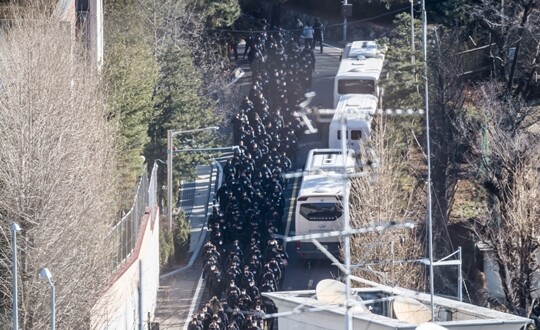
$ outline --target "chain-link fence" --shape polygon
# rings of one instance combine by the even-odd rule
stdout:
[[[136,245],[142,219],[148,206],[152,211],[157,205],[157,164],[154,164],[149,180],[146,172],[140,179],[132,208],[130,209],[112,229],[110,235],[110,239],[114,247],[113,254],[113,269],[117,269],[121,264],[131,256]]]

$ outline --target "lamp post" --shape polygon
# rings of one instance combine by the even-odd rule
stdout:
[[[168,212],[169,226],[169,230],[172,231],[172,224],[173,194],[173,189],[172,184],[173,178],[172,174],[173,170],[173,137],[180,134],[191,133],[210,130],[216,130],[219,128],[216,126],[209,127],[197,129],[187,130],[167,130],[167,175],[168,199]]]
[[[19,225],[14,222],[11,227],[12,235],[12,252],[13,284],[13,301],[12,314],[13,330],[19,330],[18,309],[18,284],[17,261],[17,231],[20,231],[21,229]]]
[[[55,330],[55,286],[53,282],[52,281],[52,275],[48,269],[49,268],[42,268],[39,273],[40,278],[45,279],[47,280],[49,284],[51,289],[50,296],[50,307],[51,311],[50,324],[50,328],[51,330]]]

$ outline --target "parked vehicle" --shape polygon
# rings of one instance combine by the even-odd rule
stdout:
[[[335,231],[343,229],[343,203],[348,202],[343,200],[344,189],[350,189],[348,174],[353,172],[355,168],[355,155],[353,150],[348,150],[345,163],[342,151],[338,149],[312,149],[309,154],[303,175],[303,179],[297,199],[295,215],[295,221],[296,235],[305,235]],[[296,241],[296,250],[300,259],[324,259],[325,257],[311,241]],[[328,237],[319,239],[320,243],[330,252],[339,257],[339,237]]]
[[[351,94],[370,94],[378,97],[381,94],[378,86],[383,69],[384,61],[384,52],[380,49],[375,41],[354,41],[345,47],[337,74],[335,78],[334,87],[334,107],[336,107],[342,95]]]
[[[356,154],[360,154],[362,145],[366,141],[370,139],[372,119],[377,109],[378,100],[376,96],[368,94],[349,94],[341,96],[335,111],[331,122],[329,126],[328,143],[329,148],[341,148],[342,144],[341,140],[344,135],[346,141],[346,148],[354,150]],[[341,131],[344,123],[346,130],[345,135]]]

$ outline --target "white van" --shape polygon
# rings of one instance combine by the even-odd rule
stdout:
[[[346,131],[344,135],[346,140],[346,148],[351,149],[360,154],[362,143],[370,139],[372,120],[377,110],[378,100],[376,96],[368,94],[350,94],[341,96],[336,108],[333,118],[329,126],[328,143],[329,148],[341,148],[342,131],[342,121],[344,120]]]
[[[335,78],[334,87],[334,107],[336,107],[340,97],[347,94],[369,94],[379,96],[379,88],[378,86],[384,63],[384,54],[374,41],[354,41],[345,47],[338,71]]]

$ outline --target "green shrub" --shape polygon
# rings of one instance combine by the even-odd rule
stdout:
[[[160,267],[164,267],[168,265],[172,256],[173,256],[175,252],[172,232],[169,229],[167,225],[162,225],[160,229]],[[162,224],[166,223],[162,221]]]
[[[189,246],[189,242],[190,226],[183,212],[181,210],[175,220],[174,239],[173,237],[174,249],[174,259],[176,262],[180,262],[186,257],[188,250]]]

